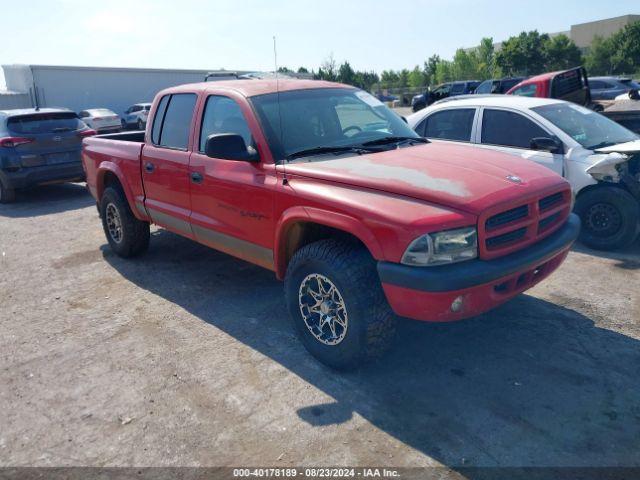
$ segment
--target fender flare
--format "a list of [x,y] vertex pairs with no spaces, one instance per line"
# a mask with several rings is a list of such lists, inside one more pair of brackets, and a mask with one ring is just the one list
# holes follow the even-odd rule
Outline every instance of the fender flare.
[[119,166],[115,163],[110,161],[102,161],[99,166],[96,177],[96,190],[98,201],[101,198],[105,188],[104,185],[104,176],[108,173],[114,174],[117,178],[123,190],[128,203],[132,212],[137,219],[144,221],[151,221],[144,205],[135,201],[135,198],[128,183],[125,179],[126,178]]
[[363,243],[375,260],[383,260],[383,251],[376,237],[362,222],[348,215],[313,207],[296,206],[288,209],[282,214],[276,225],[276,233],[274,245],[274,263],[277,279],[283,280],[287,268],[286,259],[286,240],[289,229],[295,224],[301,222],[318,224],[337,229],[353,235]]

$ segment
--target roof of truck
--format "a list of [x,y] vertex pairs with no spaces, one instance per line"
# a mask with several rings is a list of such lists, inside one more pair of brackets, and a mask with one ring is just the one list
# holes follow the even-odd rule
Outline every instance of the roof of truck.
[[276,79],[223,80],[197,83],[182,85],[165,89],[160,93],[171,93],[184,92],[205,91],[223,89],[234,90],[247,97],[272,93],[296,90],[326,88],[354,88],[353,86],[332,82],[317,80],[311,80],[283,78]]

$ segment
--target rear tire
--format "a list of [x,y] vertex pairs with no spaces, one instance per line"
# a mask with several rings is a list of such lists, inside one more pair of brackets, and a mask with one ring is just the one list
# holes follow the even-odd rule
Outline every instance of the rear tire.
[[605,186],[593,188],[578,196],[574,210],[580,216],[582,223],[580,241],[590,248],[601,250],[610,250],[623,248],[629,245],[635,240],[640,219],[640,204],[631,194],[622,188]]
[[0,178],[0,203],[10,203],[15,201],[15,189],[10,188],[6,186],[4,182]]
[[138,130],[144,130],[144,125],[141,119],[138,119],[137,124]]
[[114,187],[107,187],[104,192],[100,204],[100,212],[105,234],[112,250],[119,256],[126,258],[135,256],[145,252],[148,248],[150,236],[150,228],[149,223],[138,220],[133,214],[122,190]]
[[303,247],[295,253],[288,266],[285,278],[285,293],[286,301],[296,332],[306,349],[323,364],[336,369],[350,369],[382,355],[391,345],[395,332],[396,318],[386,301],[376,269],[375,261],[366,249],[356,243],[330,239],[318,241]]

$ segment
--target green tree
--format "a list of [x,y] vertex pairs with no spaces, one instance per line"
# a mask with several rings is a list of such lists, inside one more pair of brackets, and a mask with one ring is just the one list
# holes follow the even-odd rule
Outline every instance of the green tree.
[[441,58],[437,55],[433,55],[424,63],[424,67],[423,69],[427,78],[427,84],[436,83],[436,75],[437,65],[441,62]]
[[425,87],[428,83],[428,79],[424,71],[417,65],[413,69],[409,74],[408,83],[410,87],[415,88]]
[[572,40],[562,33],[549,39],[544,45],[546,60],[546,70],[551,71],[568,69],[582,64],[583,62],[581,51]]
[[613,66],[617,73],[629,73],[637,71],[640,67],[640,21],[627,25],[620,31],[615,34],[612,38],[613,47],[615,50],[613,57]]
[[476,79],[478,76],[478,59],[475,50],[467,51],[463,49],[458,49],[455,54],[451,67],[451,74],[454,80],[467,80]]
[[453,71],[453,63],[449,61],[445,60],[440,60],[436,65],[434,79],[433,83],[438,84],[454,80]]
[[399,74],[392,70],[386,70],[381,73],[380,80],[380,84],[381,88],[393,88],[398,86],[399,82]]
[[496,62],[503,72],[509,75],[515,75],[519,74],[532,75],[544,72],[546,65],[546,58],[545,45],[549,38],[548,34],[541,34],[535,30],[533,31],[520,33],[517,37],[511,37],[502,44],[502,48],[495,54]]
[[495,48],[493,42],[493,38],[486,37],[481,39],[480,44],[477,50],[478,70],[478,79],[482,80],[498,76],[494,73],[496,68],[495,61]]
[[301,73],[308,74],[309,72],[310,71],[306,68],[302,66],[298,68],[297,73]]
[[585,67],[590,75],[608,75],[612,73],[613,69],[613,65],[614,45],[610,38],[605,39],[599,36],[594,38],[588,53],[585,58]]
[[347,61],[341,64],[338,70],[337,80],[342,83],[352,85],[356,85],[356,74],[355,72]]

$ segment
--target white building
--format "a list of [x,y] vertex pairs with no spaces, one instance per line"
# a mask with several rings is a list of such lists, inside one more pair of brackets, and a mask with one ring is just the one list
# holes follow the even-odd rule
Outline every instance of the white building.
[[[101,107],[110,109],[120,114],[132,104],[142,102],[151,102],[158,91],[168,87],[187,83],[202,82],[211,70],[186,70],[164,69],[58,66],[45,65],[2,65],[7,91],[0,91],[0,108],[18,108],[35,106],[44,107],[64,107],[77,112],[84,109]],[[228,79],[235,73],[240,74],[250,73],[244,71],[230,72],[218,71],[217,74],[229,73]]]

